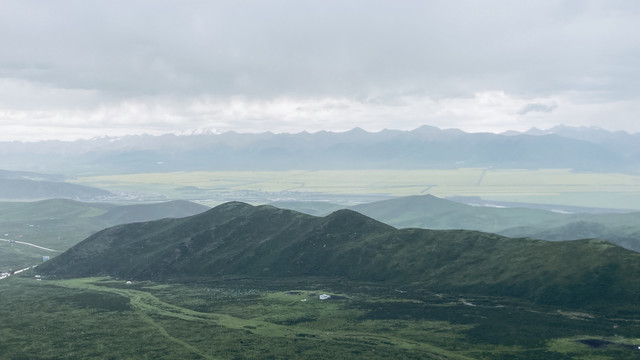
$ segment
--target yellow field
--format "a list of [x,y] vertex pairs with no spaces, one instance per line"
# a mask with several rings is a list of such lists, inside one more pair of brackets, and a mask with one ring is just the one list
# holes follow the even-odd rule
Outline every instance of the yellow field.
[[116,192],[135,192],[164,195],[172,199],[189,198],[188,194],[196,191],[201,194],[210,194],[248,191],[273,193],[286,192],[307,192],[352,195],[372,194],[390,196],[401,196],[431,194],[441,197],[454,196],[479,196],[485,199],[580,206],[640,209],[640,177],[622,174],[576,173],[563,169],[524,170],[475,169],[474,168],[445,170],[405,170],[301,171],[240,171],[155,173],[86,177],[76,178],[75,183],[99,187]]

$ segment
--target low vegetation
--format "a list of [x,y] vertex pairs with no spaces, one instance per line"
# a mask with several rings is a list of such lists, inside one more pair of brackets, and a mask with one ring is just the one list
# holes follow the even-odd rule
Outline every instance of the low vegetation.
[[[280,279],[266,282],[246,278],[183,282],[128,282],[124,279],[96,278],[57,280],[15,276],[0,283],[3,296],[0,351],[4,359],[88,358],[103,359],[207,359],[290,358],[325,359],[329,353],[336,358],[441,359],[637,359],[640,340],[634,338],[640,330],[640,318],[612,318],[596,313],[580,313],[503,297],[474,297],[456,293],[411,292],[367,283],[339,281],[315,278]],[[320,294],[330,295],[330,299],[320,300]]]

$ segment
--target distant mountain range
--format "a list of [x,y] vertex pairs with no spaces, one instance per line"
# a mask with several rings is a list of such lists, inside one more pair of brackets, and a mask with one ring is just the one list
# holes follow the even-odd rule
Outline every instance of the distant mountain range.
[[150,136],[146,135],[112,138],[108,137],[70,142],[50,141],[30,143],[8,142],[0,143],[0,168],[8,169],[71,174],[91,174],[210,170],[371,169],[406,169],[479,167],[518,168],[568,168],[582,171],[640,173],[640,134],[630,134],[623,132],[610,132],[596,128],[559,127],[544,131],[535,129],[525,133],[508,132],[503,134],[481,133],[468,133],[453,129],[442,130],[434,127],[423,126],[412,131],[385,130],[373,133],[357,128],[343,133],[326,132],[287,134],[262,133],[258,134],[242,134],[236,133]]
[[439,291],[517,297],[545,304],[560,304],[567,307],[620,306],[635,306],[640,299],[640,255],[600,240],[554,242],[526,239],[514,239],[481,232],[458,230],[397,229],[350,210],[340,210],[322,218],[268,206],[254,207],[243,203],[233,202],[224,204],[198,215],[180,219],[169,219],[117,226],[98,232],[62,254],[38,267],[39,273],[64,277],[112,276],[124,279],[177,280],[188,278],[248,277],[268,279],[311,277],[323,277],[379,284],[400,289]]
[[640,146],[638,142],[640,135],[639,133],[632,134],[622,131],[612,132],[596,127],[573,127],[560,125],[550,129],[544,130],[533,128],[523,133],[511,131],[502,134],[507,135],[522,135],[520,134],[539,136],[554,135],[566,138],[584,141],[600,145],[614,152],[623,153],[636,158],[640,155]]

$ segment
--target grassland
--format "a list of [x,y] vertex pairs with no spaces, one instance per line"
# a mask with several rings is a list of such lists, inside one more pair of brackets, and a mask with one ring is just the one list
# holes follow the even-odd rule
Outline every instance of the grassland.
[[242,200],[249,193],[269,193],[272,200],[279,197],[302,197],[307,193],[342,195],[345,199],[355,195],[387,196],[392,197],[425,194],[432,194],[439,197],[456,196],[479,196],[485,199],[494,200],[553,204],[592,207],[640,209],[640,176],[620,174],[577,173],[567,169],[511,170],[466,168],[446,170],[386,170],[320,171],[241,171],[152,173],[102,176],[80,177],[74,180],[78,184],[100,187],[115,192],[134,192],[150,194],[160,194],[167,197],[196,200],[213,204],[228,199]]
[[[91,358],[100,359],[245,359],[252,358],[275,359],[291,358],[324,359],[330,354],[335,358],[438,359],[637,359],[640,339],[636,339],[640,326],[636,319],[609,319],[593,314],[564,312],[504,298],[467,298],[462,295],[400,292],[371,285],[339,282],[327,283],[317,279],[300,279],[277,283],[267,283],[246,279],[175,284],[147,282],[128,284],[123,280],[100,278],[37,281],[32,277],[15,276],[0,282],[4,305],[0,309],[0,354],[5,359]],[[332,300],[320,300],[318,295],[324,293],[333,295]]]

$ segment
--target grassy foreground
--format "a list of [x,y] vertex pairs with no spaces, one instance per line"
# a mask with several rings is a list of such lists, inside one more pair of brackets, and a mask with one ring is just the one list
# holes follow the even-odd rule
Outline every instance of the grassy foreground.
[[[600,315],[565,311],[557,308],[535,306],[507,298],[471,298],[458,294],[409,293],[368,284],[347,283],[320,279],[298,279],[267,283],[249,279],[197,281],[181,284],[144,282],[128,284],[123,280],[100,278],[37,281],[32,277],[15,276],[0,282],[3,305],[0,309],[0,358],[7,359],[94,358],[99,359],[278,359],[301,358],[307,359],[346,358],[433,359],[637,359],[640,353],[640,323],[638,318],[610,319]],[[318,299],[323,292],[333,296],[327,300]]]

